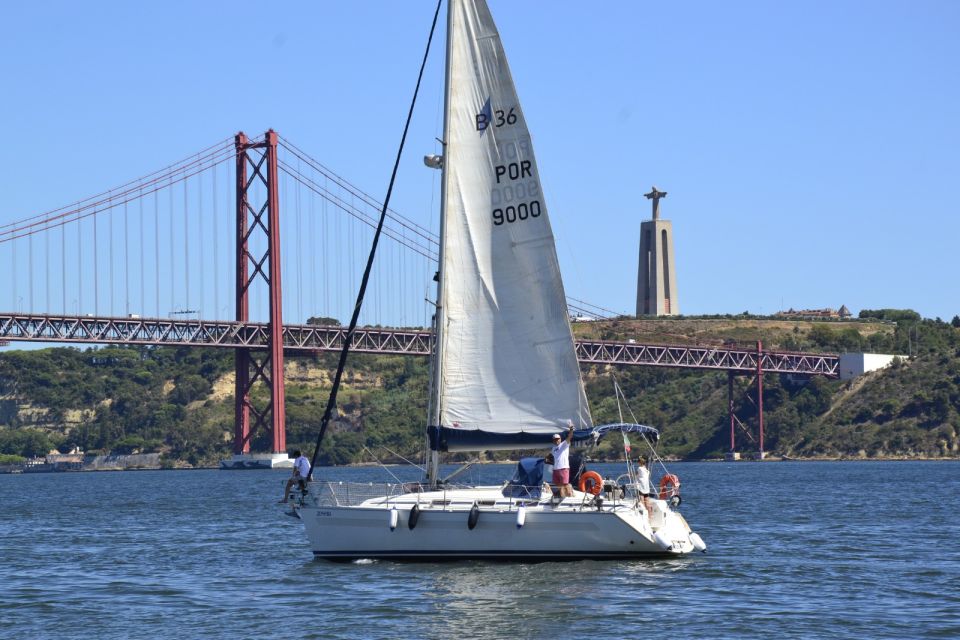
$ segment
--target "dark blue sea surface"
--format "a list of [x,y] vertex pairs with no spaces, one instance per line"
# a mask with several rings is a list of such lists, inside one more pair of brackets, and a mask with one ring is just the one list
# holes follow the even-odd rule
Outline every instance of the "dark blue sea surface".
[[[340,564],[314,560],[301,525],[277,506],[286,472],[166,471],[0,475],[0,638],[547,638],[960,638],[960,462],[747,462],[672,464],[682,481],[684,516],[708,544],[708,553],[670,560],[537,563],[466,562],[411,564],[380,561]],[[381,480],[380,468],[318,469],[322,479]],[[511,475],[512,466],[489,465],[473,471],[477,480],[496,483]],[[619,475],[618,465],[596,465],[604,475]]]

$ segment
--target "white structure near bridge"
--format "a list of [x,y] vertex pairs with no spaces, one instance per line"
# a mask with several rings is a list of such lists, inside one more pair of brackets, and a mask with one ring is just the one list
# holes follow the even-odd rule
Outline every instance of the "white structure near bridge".
[[883,354],[861,353],[844,353],[839,355],[839,378],[842,380],[848,380],[860,376],[867,372],[881,369],[890,365],[894,359],[901,356]]

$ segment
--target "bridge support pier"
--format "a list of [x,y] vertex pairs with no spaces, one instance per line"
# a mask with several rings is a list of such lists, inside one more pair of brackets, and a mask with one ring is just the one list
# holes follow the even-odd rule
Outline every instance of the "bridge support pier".
[[[251,286],[259,279],[267,285],[269,298],[268,347],[266,353],[245,348],[236,349],[236,358],[234,458],[250,455],[252,439],[261,429],[269,434],[271,442],[270,466],[276,466],[280,458],[286,459],[282,305],[277,150],[278,135],[269,129],[262,142],[251,142],[243,132],[236,134],[236,209],[237,221],[236,266],[236,321],[249,323],[249,295]],[[251,392],[257,381],[263,381],[270,391],[266,403],[255,402]],[[251,254],[250,237],[259,232],[264,239],[254,244],[267,247],[261,256]],[[266,194],[264,201],[256,206],[251,205],[251,198],[261,185]],[[254,423],[249,422],[253,413]]]
[[[763,358],[762,341],[757,342],[755,381],[757,385],[757,400],[755,404],[757,408],[759,439],[758,443],[757,459],[762,461],[765,457],[764,440],[763,388]],[[737,418],[735,414],[734,391],[734,378],[736,374],[734,370],[728,370],[728,412],[730,428],[730,449],[725,456],[726,461],[735,461],[740,459],[741,454],[736,450],[735,425],[739,422],[749,437],[749,432],[743,424]]]
[[759,444],[758,459],[763,460],[765,456],[764,445],[764,425],[763,402],[763,368],[762,364],[763,360],[762,341],[757,341],[757,373],[756,377],[757,381],[758,405],[759,439]]
[[735,429],[736,421],[733,389],[735,373],[731,370],[728,370],[728,412],[730,428],[730,448],[725,457],[727,461],[736,461],[740,459],[740,453],[736,451],[735,436]]

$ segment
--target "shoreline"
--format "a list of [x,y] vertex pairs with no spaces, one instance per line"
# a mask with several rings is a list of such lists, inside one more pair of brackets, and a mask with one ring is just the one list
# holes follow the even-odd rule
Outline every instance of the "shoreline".
[[[729,461],[723,458],[685,459],[664,459],[665,464],[704,463],[726,463],[730,464],[749,463],[794,462],[800,463],[821,462],[960,462],[960,456],[950,457],[913,457],[903,456],[869,457],[781,457],[770,455],[761,460],[754,458],[745,458],[734,461]],[[141,466],[125,468],[65,469],[27,469],[25,465],[5,465],[0,470],[0,475],[26,475],[60,473],[99,473],[133,471],[189,471],[222,470],[219,465],[185,466]],[[352,463],[321,468],[356,468],[385,466],[396,467],[406,463]],[[490,465],[499,464],[506,465],[517,464],[517,460],[475,462],[479,465]],[[621,459],[615,460],[590,460],[596,464],[613,464],[625,462]],[[244,469],[244,471],[255,470],[288,472],[288,469]]]

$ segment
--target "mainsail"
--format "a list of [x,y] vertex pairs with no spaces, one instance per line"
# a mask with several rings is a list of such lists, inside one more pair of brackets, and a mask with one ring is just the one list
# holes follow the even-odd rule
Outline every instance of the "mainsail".
[[439,425],[433,424],[431,439],[434,450],[517,448],[531,444],[546,444],[545,436],[573,425],[581,430],[592,426],[573,343],[554,240],[528,130],[497,30],[485,1],[450,0],[444,168],[444,213],[438,336]]

